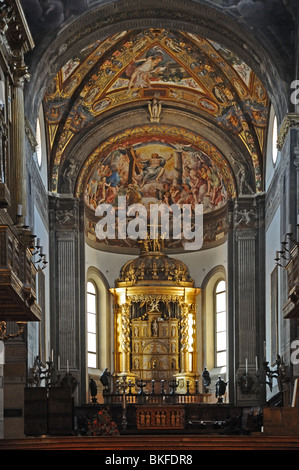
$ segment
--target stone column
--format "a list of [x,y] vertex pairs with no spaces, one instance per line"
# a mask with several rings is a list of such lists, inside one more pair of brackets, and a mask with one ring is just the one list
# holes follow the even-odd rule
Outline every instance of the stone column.
[[[260,385],[256,377],[256,360],[260,368],[263,360],[263,349],[265,333],[264,326],[264,217],[264,196],[242,196],[235,200],[230,209],[230,229],[228,239],[228,280],[229,348],[229,391],[230,401],[240,405],[257,405],[263,402]],[[246,371],[249,376],[245,382]]]
[[14,77],[14,83],[12,87],[12,101],[11,105],[12,111],[12,124],[11,128],[12,142],[12,147],[10,163],[10,188],[14,195],[12,199],[12,216],[16,215],[16,209],[19,204],[23,206],[23,215],[27,215],[27,191],[26,160],[25,135],[24,101],[23,87],[26,76],[26,69],[18,68]]
[[5,352],[5,348],[4,343],[1,339],[0,342],[0,439],[4,439],[4,372]]
[[78,382],[78,386],[75,393],[75,399],[81,405],[81,397],[85,397],[86,342],[85,337],[85,306],[84,241],[83,208],[80,202],[74,198],[59,196],[55,197],[51,196],[49,202],[50,224],[50,257],[51,263],[50,267],[51,323],[51,350],[53,349],[55,366],[58,367],[58,356],[60,364],[60,374],[64,375],[68,369]]

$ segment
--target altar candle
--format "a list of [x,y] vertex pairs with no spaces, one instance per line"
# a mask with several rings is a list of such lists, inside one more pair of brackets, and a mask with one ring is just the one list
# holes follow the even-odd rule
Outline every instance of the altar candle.
[[67,373],[69,373],[69,362],[67,359]]
[[258,359],[256,355],[255,359],[256,365],[256,372],[258,372]]
[[245,362],[245,369],[247,375],[248,369],[248,362],[246,357]]

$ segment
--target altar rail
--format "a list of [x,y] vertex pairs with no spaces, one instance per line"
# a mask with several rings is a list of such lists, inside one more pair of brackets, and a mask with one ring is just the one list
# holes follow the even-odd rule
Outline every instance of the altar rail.
[[[135,394],[125,394],[125,398],[126,404],[156,404],[154,405],[163,404],[185,404],[208,403],[210,400],[211,394],[202,394],[200,393],[194,394]],[[104,394],[104,404],[109,405],[124,404],[124,394]]]

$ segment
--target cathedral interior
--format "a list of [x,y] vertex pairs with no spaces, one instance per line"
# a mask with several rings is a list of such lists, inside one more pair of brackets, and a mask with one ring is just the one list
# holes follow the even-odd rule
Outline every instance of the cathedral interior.
[[[0,0],[0,448],[39,436],[71,436],[73,440],[102,433],[99,419],[96,431],[90,428],[96,412],[105,417],[121,436],[136,435],[201,436],[282,436],[299,448],[299,97],[298,57],[299,11],[297,0],[142,0]],[[183,211],[176,220],[176,207]]]

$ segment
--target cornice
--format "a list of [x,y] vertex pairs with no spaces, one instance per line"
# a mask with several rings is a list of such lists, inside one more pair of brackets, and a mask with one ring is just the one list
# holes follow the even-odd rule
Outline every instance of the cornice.
[[281,151],[283,147],[286,140],[288,134],[290,130],[295,128],[299,128],[299,114],[297,113],[288,113],[284,118],[284,119],[280,128],[277,141],[277,149]]

